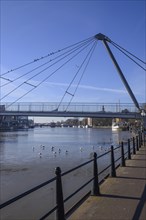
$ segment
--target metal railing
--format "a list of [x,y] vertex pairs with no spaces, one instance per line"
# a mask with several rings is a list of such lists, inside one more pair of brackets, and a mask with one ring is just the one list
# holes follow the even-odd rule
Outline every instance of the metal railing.
[[12,104],[8,102],[4,102],[0,104],[0,112],[10,111],[19,112],[24,112],[22,111],[31,112],[42,112],[57,111],[61,112],[62,111],[84,112],[98,112],[102,111],[109,112],[121,112],[125,113],[132,112],[138,112],[138,109],[133,104],[129,103],[119,103],[121,104],[115,103],[71,103],[68,107],[68,103],[63,103],[59,106],[59,103],[55,102],[37,102],[39,103],[31,102],[32,103],[26,102],[20,102]]
[[[56,211],[56,219],[59,220],[64,220],[68,218],[84,200],[88,198],[91,194],[95,196],[102,196],[100,193],[100,185],[110,174],[112,178],[113,177],[116,177],[116,171],[117,167],[122,166],[126,166],[125,160],[127,159],[131,160],[131,154],[136,154],[136,151],[139,151],[139,148],[142,146],[143,142],[143,137],[141,132],[137,136],[127,140],[129,141],[119,143],[119,146],[115,148],[111,145],[110,150],[101,155],[97,156],[96,152],[94,152],[93,159],[90,160],[65,172],[61,173],[61,168],[59,167],[56,168],[55,171],[56,176],[53,178],[17,196],[5,202],[0,205],[0,209],[2,209],[6,207],[20,199],[21,199],[39,189],[55,181],[56,181],[56,206],[54,207],[46,213],[40,218],[38,219],[42,220],[46,218]],[[93,177],[91,178],[71,194],[67,197],[64,199],[62,183],[62,177],[67,175],[72,172],[80,168],[85,166],[91,163],[93,163]],[[92,190],[88,191],[80,200],[76,202],[72,208],[70,208],[65,214],[64,204],[84,188],[93,181],[93,185]],[[98,169],[98,161],[101,157],[102,158],[110,153],[111,161],[111,163],[106,167],[99,172]],[[110,167],[111,171],[99,181],[99,176],[109,169]],[[116,160],[115,157],[115,151],[121,149],[121,151],[120,155]],[[126,152],[124,146],[124,144],[126,147]],[[121,162],[118,161],[121,160]]]

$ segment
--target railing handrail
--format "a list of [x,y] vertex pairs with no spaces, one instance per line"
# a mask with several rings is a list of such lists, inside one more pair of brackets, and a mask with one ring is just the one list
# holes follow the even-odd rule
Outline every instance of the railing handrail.
[[93,159],[92,159],[88,161],[84,163],[83,163],[80,165],[76,166],[76,167],[64,172],[64,173],[61,174],[61,176],[67,175],[67,174],[76,170],[84,166],[93,161]]
[[53,177],[53,178],[38,185],[34,187],[29,190],[28,190],[21,194],[15,197],[14,197],[11,199],[1,204],[0,205],[0,209],[1,209],[9,205],[22,198],[32,193],[33,192],[34,192],[50,183],[56,180],[56,177]]
[[[58,102],[18,102],[13,104],[10,102],[2,102],[0,105],[0,111],[4,112],[4,111],[8,110],[9,111],[25,111],[27,107],[28,112],[29,111],[33,111],[35,107],[36,108],[41,108],[41,111],[46,111],[46,108],[52,110],[56,111],[59,104]],[[130,112],[131,112],[131,108],[134,112],[137,112],[138,111],[134,104],[132,103],[97,103],[93,102],[89,103],[81,102],[72,102],[74,103],[70,103],[70,105],[68,109],[69,110],[75,107],[79,108],[80,110],[81,106],[83,108],[89,107],[87,108],[92,107],[95,109],[95,106],[98,110],[102,111],[104,109],[105,111],[109,111],[109,109],[113,108],[117,110],[115,111],[127,110]],[[62,107],[66,107],[68,106],[68,102],[65,102],[60,105],[60,108],[63,108],[63,110],[66,110]]]

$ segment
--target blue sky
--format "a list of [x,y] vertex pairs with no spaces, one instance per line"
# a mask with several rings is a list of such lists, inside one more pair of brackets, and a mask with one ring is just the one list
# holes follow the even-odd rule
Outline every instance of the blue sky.
[[[1,74],[21,65],[52,52],[53,52],[97,34],[102,33],[109,37],[110,39],[145,61],[146,59],[146,54],[145,50],[146,46],[146,2],[142,0],[126,0],[121,1],[115,0],[91,1],[80,1],[76,0],[72,1],[24,1],[3,1],[1,3]],[[127,92],[119,76],[112,63],[102,42],[99,40],[87,69],[77,91],[73,101],[84,102],[112,103],[121,102],[131,103],[132,101]],[[67,65],[56,74],[51,77],[39,87],[18,101],[31,102],[47,102],[60,101],[67,87],[81,62],[87,51],[68,65]],[[126,78],[139,102],[145,102],[146,73],[137,66],[111,45],[111,48]],[[30,89],[29,85],[24,85],[1,101],[14,101]],[[7,86],[1,87],[1,97],[8,93],[13,89],[26,80],[26,77],[19,81],[11,83]],[[21,69],[10,73],[4,76],[11,80],[31,69],[31,66],[26,69]],[[32,83],[37,83],[42,79],[43,75],[33,79]],[[77,83],[75,81],[71,88],[72,91]],[[64,101],[68,101],[70,97],[66,95]],[[7,82],[1,79],[1,85]]]

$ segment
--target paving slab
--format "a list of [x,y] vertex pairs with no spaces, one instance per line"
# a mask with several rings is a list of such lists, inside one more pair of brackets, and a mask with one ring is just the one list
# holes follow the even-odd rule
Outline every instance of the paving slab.
[[69,218],[69,220],[128,220],[146,220],[146,147],[142,146],[136,153],[136,155],[133,155],[131,160],[126,160],[126,167],[119,167],[116,171],[117,177],[113,178],[111,177],[105,180],[105,181],[100,187],[101,196],[91,196],[72,214]]

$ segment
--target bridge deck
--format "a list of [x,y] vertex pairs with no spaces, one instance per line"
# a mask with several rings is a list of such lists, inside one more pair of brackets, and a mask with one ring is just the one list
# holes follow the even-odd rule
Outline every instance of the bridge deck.
[[137,153],[136,155],[133,155],[132,159],[126,161],[126,167],[122,167],[118,168],[117,173],[117,178],[108,178],[101,186],[101,196],[90,196],[71,216],[68,220],[82,220],[80,219],[89,220],[98,220],[96,219],[103,220],[142,220],[146,219],[146,185],[145,187],[146,179],[146,147],[143,146]]
[[1,103],[0,108],[0,117],[3,116],[20,116],[41,117],[76,117],[107,118],[121,118],[126,119],[124,118],[133,119],[140,119],[142,118],[141,114],[137,108],[132,104],[128,104],[120,103],[120,105],[115,103],[109,103],[105,104],[101,103],[72,103],[72,104],[68,106],[68,103],[64,103],[60,106],[59,107],[59,103],[53,102],[55,103],[42,103],[44,102],[36,103],[27,103],[23,102],[25,103],[16,103],[12,105],[11,103]]

